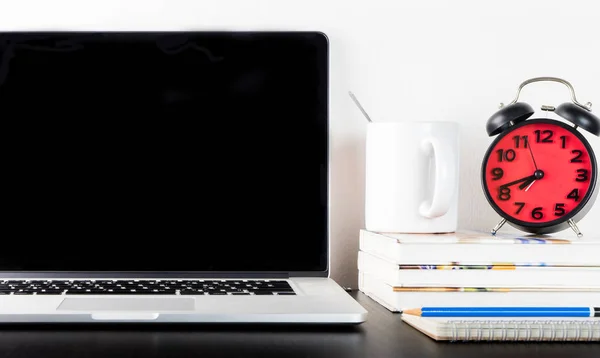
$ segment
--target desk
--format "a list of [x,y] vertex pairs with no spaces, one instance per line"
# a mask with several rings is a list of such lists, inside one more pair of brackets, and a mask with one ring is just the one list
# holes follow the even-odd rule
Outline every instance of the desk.
[[309,357],[341,358],[368,357],[384,358],[389,357],[443,357],[478,358],[559,357],[600,358],[600,343],[437,343],[402,322],[399,315],[391,313],[360,292],[352,292],[353,296],[369,311],[368,321],[362,325],[346,327],[248,326],[155,326],[151,325],[23,326],[0,326],[0,358],[37,357],[100,357],[104,358],[135,357],[272,357],[282,358]]

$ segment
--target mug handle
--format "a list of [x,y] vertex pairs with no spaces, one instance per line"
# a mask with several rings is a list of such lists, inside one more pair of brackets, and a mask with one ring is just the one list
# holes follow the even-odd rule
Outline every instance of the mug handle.
[[429,218],[435,218],[446,214],[450,208],[455,191],[456,184],[458,179],[457,166],[457,159],[454,153],[457,148],[451,145],[449,141],[441,141],[437,138],[429,137],[422,142],[422,148],[427,154],[431,154],[432,150],[435,157],[435,168],[434,191],[432,200],[430,206],[427,201],[422,202],[419,208],[419,213],[423,216]]

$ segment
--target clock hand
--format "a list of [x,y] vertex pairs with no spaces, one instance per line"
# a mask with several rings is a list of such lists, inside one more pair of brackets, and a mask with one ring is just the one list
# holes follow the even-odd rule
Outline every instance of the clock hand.
[[529,149],[530,154],[534,164],[535,170],[538,171],[538,168],[532,151],[530,143],[529,144],[528,139],[526,143],[528,149]]
[[527,192],[532,186],[536,181],[535,180],[530,183],[532,184],[529,184],[525,190]]
[[543,178],[545,173],[541,170],[536,170],[533,175],[521,179],[513,182],[502,185],[500,188],[504,188],[513,185],[523,182],[518,188],[522,190],[529,186],[535,181]]
[[533,178],[529,178],[528,180],[524,182],[520,185],[519,184],[519,189],[523,190],[524,189],[534,182],[537,179]]
[[532,181],[536,179],[536,175],[534,174],[511,182],[501,185],[500,188],[505,188],[518,184],[522,182],[528,182]]

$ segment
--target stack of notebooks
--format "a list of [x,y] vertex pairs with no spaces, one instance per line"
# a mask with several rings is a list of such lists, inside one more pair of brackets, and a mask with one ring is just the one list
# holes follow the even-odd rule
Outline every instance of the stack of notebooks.
[[[425,307],[589,307],[600,306],[600,238],[570,238],[554,236],[537,236],[510,234],[492,236],[488,233],[472,231],[463,231],[445,234],[401,234],[379,233],[361,229],[358,260],[360,290],[393,312]],[[496,323],[507,330],[503,333],[497,330],[490,332],[492,321],[483,321],[478,319],[450,320],[403,315],[401,319],[419,330],[429,328],[431,337],[452,339],[452,335],[436,334],[451,331],[460,336],[480,337],[486,332],[491,337],[508,337],[507,319],[499,319]],[[600,341],[600,324],[597,317],[567,321],[560,320],[580,335],[591,333],[583,338]],[[549,320],[541,337],[548,336],[556,338],[561,325],[555,320]],[[516,320],[528,326],[534,323],[538,326],[543,320]],[[519,339],[536,336],[533,328],[528,334],[514,337]],[[471,332],[470,328],[478,326],[488,331]],[[569,335],[572,339],[576,334]]]

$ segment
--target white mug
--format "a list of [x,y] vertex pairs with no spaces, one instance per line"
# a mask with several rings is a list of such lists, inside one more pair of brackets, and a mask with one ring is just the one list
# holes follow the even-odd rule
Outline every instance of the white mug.
[[365,226],[367,230],[379,232],[414,233],[440,233],[457,231],[459,168],[459,128],[456,122],[372,122],[367,124],[366,151]]

